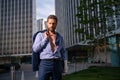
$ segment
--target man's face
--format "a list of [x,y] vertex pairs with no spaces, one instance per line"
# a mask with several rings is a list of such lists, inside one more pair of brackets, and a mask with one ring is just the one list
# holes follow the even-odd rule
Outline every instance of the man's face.
[[55,31],[57,23],[55,19],[48,19],[47,23],[47,27],[49,31]]

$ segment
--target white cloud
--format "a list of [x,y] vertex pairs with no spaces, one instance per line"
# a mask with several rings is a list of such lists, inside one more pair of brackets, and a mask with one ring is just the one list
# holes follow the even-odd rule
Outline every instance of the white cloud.
[[36,11],[37,17],[36,15],[37,19],[46,18],[48,18],[46,17],[50,14],[55,14],[54,1],[55,0],[36,0],[37,2],[37,7],[36,5],[37,11],[36,9],[37,13]]

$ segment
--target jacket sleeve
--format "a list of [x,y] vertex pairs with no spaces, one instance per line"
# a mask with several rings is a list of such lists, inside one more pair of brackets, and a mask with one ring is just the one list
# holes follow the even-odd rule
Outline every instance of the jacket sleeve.
[[38,71],[39,69],[40,58],[39,57],[39,53],[34,53],[36,52],[32,51],[32,70],[34,71]]
[[67,60],[68,58],[67,52],[64,45],[64,41],[62,37],[61,42],[61,51],[60,49],[61,56],[63,60]]
[[40,58],[39,56],[42,49],[46,42],[46,39],[43,39],[42,41],[41,32],[40,34],[38,33],[33,44],[32,51],[32,70],[34,71],[38,71],[39,70]]
[[62,60],[63,66],[63,73],[66,73],[68,70],[68,62],[67,64],[68,60],[68,55],[66,50],[64,46],[64,42],[62,37],[61,42],[61,47],[62,47],[60,51],[61,53]]

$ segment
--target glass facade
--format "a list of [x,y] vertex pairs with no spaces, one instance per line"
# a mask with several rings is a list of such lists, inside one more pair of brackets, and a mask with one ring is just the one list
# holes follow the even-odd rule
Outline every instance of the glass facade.
[[113,36],[109,37],[110,51],[111,60],[112,66],[120,66],[120,35],[115,35],[117,36]]
[[38,31],[47,29],[46,22],[44,19],[38,19],[37,22]]
[[[101,18],[101,20],[105,18],[108,20],[104,21],[100,21],[99,19],[99,22],[95,21],[90,23],[84,24],[80,23],[78,19],[75,15],[78,14],[78,10],[77,7],[80,6],[81,2],[85,0],[55,0],[55,10],[56,10],[55,12],[58,18],[58,24],[57,31],[61,33],[63,36],[65,40],[65,45],[67,48],[75,45],[78,44],[83,41],[87,40],[87,35],[81,33],[81,34],[75,32],[75,29],[80,28],[80,29],[83,28],[85,33],[86,33],[92,37],[97,37],[103,35],[104,35],[104,33],[108,32],[109,34],[108,29],[107,31],[104,26],[107,26],[106,29],[108,28],[112,30],[109,30],[109,31],[114,30],[120,29],[119,22],[120,24],[120,14],[119,12],[114,15],[111,17],[107,17],[106,14],[100,13],[101,11],[102,13],[102,9],[101,9],[103,5],[102,4],[98,4],[92,7],[89,8],[91,9],[84,10],[80,13],[84,16],[86,15],[87,16],[86,20],[92,20],[92,18],[97,18],[95,17]],[[86,6],[91,5],[91,4],[100,2],[100,0],[89,0],[85,1],[85,3]],[[117,6],[111,6],[113,9],[114,7],[114,9],[119,11],[119,5],[115,5]],[[101,0],[104,2],[107,0]],[[99,32],[98,34],[98,30],[99,28]],[[119,32],[120,34],[120,31]]]
[[35,2],[37,1],[33,0],[0,0],[0,36],[1,34],[0,39],[0,56],[9,55],[7,56],[12,55],[18,55],[31,54],[32,53],[31,49],[32,45],[33,26],[35,26],[35,17],[36,19],[35,12],[35,7],[36,3]]
[[79,26],[75,26],[75,24],[78,22],[76,16],[75,18],[75,14],[77,14],[77,6],[79,5],[80,1],[81,0],[55,0],[55,12],[58,18],[58,23],[57,27],[58,25],[57,30],[60,34],[61,33],[64,38],[65,42],[65,46],[68,47],[69,47],[80,42],[81,36],[80,37],[78,33],[75,33],[75,28]]
[[[88,45],[87,42],[88,40],[89,43],[89,40],[87,38],[87,36],[88,35],[93,38],[97,38],[99,40],[107,36],[108,37],[112,36],[113,35],[120,34],[120,8],[119,3],[113,6],[111,5],[109,5],[109,7],[119,12],[114,12],[112,16],[107,16],[107,14],[105,12],[104,13],[102,8],[107,6],[103,6],[103,4],[97,4],[91,7],[88,7],[94,3],[105,2],[109,0],[55,0],[55,12],[58,18],[58,24],[57,31],[63,35],[65,42],[65,46],[68,50],[72,51],[73,50],[75,54],[76,49],[81,50],[81,45]],[[110,61],[110,57],[112,61],[113,60],[111,55],[108,53],[110,52],[105,50],[104,49],[105,45],[104,46],[102,51],[102,47],[101,50],[101,52],[99,52],[101,56],[100,56],[97,54],[96,55],[98,56],[97,59],[102,62],[112,63]],[[88,9],[81,10],[81,12],[79,12],[82,16],[86,16],[86,17],[78,19],[75,15],[78,13],[77,7],[81,5],[82,1],[84,2]],[[84,33],[76,33],[74,30],[78,28],[83,29]],[[117,52],[114,52],[118,55],[116,56],[120,56],[119,52],[117,51],[119,50],[118,47],[113,47],[110,45],[109,45],[111,48],[112,49],[116,48]],[[84,23],[86,20],[86,22],[91,20],[95,22],[89,22],[85,24],[81,22],[82,19]],[[80,54],[83,53],[79,51],[76,53]],[[110,38],[111,40],[109,40],[111,44],[112,39],[113,38]],[[111,0],[116,2],[119,0]],[[92,55],[96,58],[95,54]],[[119,45],[119,43],[116,43],[116,45]],[[105,46],[108,48],[108,45]],[[98,53],[96,52],[98,51],[94,52],[93,53]],[[74,47],[76,46],[79,48]],[[94,20],[95,18],[96,20],[96,21]],[[88,34],[86,35],[85,35],[86,33]],[[80,46],[77,46],[78,44]],[[103,50],[105,51],[103,53]],[[117,58],[118,57],[114,58],[117,59]],[[95,46],[97,47],[96,44]],[[73,49],[70,48],[72,47]],[[108,41],[107,43],[109,43]],[[85,18],[85,21],[84,20]]]

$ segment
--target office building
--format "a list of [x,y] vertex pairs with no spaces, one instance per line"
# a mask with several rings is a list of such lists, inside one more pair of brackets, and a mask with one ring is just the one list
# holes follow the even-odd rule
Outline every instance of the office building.
[[[81,47],[85,45],[84,40],[88,41],[87,40],[87,39],[85,35],[77,33],[75,31],[76,28],[82,28],[86,26],[82,24],[79,24],[78,26],[78,19],[75,15],[78,13],[77,8],[79,5],[80,7],[80,2],[85,0],[55,0],[55,14],[57,15],[58,19],[57,31],[61,33],[63,35],[65,42],[65,46],[68,50],[69,51],[68,54],[73,56],[74,56],[76,53],[77,57],[81,55],[81,56],[86,57],[88,57],[88,61],[89,59],[88,55],[89,56],[90,56],[87,52],[81,51]],[[113,15],[113,17],[110,17],[106,18],[107,20],[106,24],[110,26],[107,27],[112,29],[112,33],[114,33],[115,34],[106,33],[107,37],[109,36],[109,42],[110,44],[113,43],[115,40],[115,44],[119,45],[119,36],[116,37],[116,35],[120,34],[120,13],[116,14],[118,15]],[[100,61],[109,63],[113,63],[114,64],[116,60],[115,59],[116,58],[117,58],[117,64],[116,62],[115,66],[116,64],[120,66],[120,62],[119,51],[118,49],[117,50],[116,49],[117,53],[118,54],[113,56],[117,56],[119,57],[114,57],[114,59],[113,58],[110,54],[113,54],[109,52],[105,53],[97,54],[93,54],[92,58],[93,57],[95,57],[95,59],[92,61],[96,60],[97,61],[101,60]],[[99,24],[93,25],[94,28],[90,28],[90,24],[88,24],[86,28],[87,32],[95,37],[96,37],[97,25],[100,25],[98,26],[102,27],[100,31],[100,35],[103,35],[104,31],[102,23],[97,23]],[[100,10],[101,5],[97,5],[92,8],[92,10],[90,9],[87,11],[86,12],[89,16],[87,17],[91,18],[92,16],[96,16],[107,17],[104,15],[99,14]],[[101,0],[88,0],[86,4],[87,5],[92,4],[94,2],[98,2]],[[120,7],[119,5],[113,6],[114,9],[118,9],[119,11]],[[111,38],[114,38],[110,36],[115,36],[114,41],[111,42]],[[119,47],[115,46],[117,47],[115,48],[120,48]],[[115,61],[112,62],[112,60],[115,60]],[[107,0],[103,0],[101,1],[105,1]],[[84,56],[82,55],[87,54]],[[71,54],[75,53],[74,54],[74,55]],[[108,45],[110,46],[112,45],[110,45]],[[111,50],[113,50],[112,48]]]
[[38,30],[37,28],[38,31],[44,30],[48,27],[46,27],[46,23],[45,19],[38,19],[37,22],[37,26]]
[[77,6],[79,5],[80,1],[81,0],[55,0],[55,14],[57,15],[58,19],[57,31],[61,33],[63,36],[65,40],[65,46],[68,47],[69,47],[80,42],[80,36],[76,33],[75,32],[75,25],[77,22],[77,17],[76,19],[75,14],[77,14]]
[[31,55],[32,51],[32,36],[35,31],[36,33],[37,28],[36,27],[36,0],[0,0],[0,55],[1,59],[3,57],[12,56],[16,56]]

